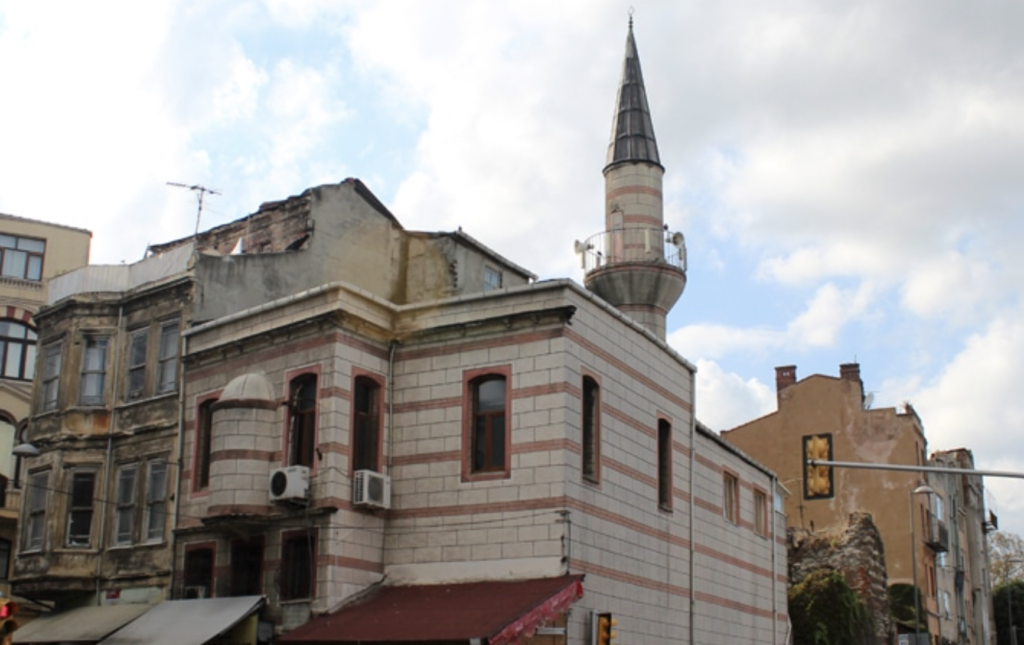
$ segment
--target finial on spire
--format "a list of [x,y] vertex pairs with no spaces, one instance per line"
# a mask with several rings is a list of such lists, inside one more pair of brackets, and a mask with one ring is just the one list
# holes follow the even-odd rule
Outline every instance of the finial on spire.
[[629,20],[628,22],[629,30],[632,31],[633,27],[633,21],[634,7],[632,6],[631,5],[628,11]]

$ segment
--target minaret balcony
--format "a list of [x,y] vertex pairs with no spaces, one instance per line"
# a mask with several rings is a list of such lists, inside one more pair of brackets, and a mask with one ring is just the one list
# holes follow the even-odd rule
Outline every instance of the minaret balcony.
[[685,273],[687,269],[687,257],[684,236],[680,233],[674,233],[662,228],[636,226],[616,229],[595,234],[582,243],[576,242],[576,250],[581,256],[582,267],[586,273],[618,264],[666,264]]
[[646,311],[663,326],[663,319],[683,292],[686,282],[686,250],[683,235],[655,227],[626,227],[599,233],[576,245],[585,272],[584,285],[610,304],[639,317],[646,315],[637,312]]

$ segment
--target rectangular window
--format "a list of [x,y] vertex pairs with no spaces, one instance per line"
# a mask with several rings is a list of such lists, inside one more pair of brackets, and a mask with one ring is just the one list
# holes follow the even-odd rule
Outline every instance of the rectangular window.
[[62,344],[57,341],[46,346],[44,350],[44,369],[42,381],[43,395],[43,410],[47,411],[57,409],[62,359]]
[[263,537],[255,537],[247,540],[237,540],[231,543],[231,586],[230,595],[235,596],[260,595],[262,591],[262,565],[264,546]]
[[179,338],[179,325],[178,320],[170,323],[163,324],[160,329],[159,351],[157,373],[157,393],[159,394],[176,391]]
[[768,536],[768,516],[767,497],[766,493],[760,490],[754,490],[754,528],[757,535],[764,536]]
[[80,381],[80,404],[89,406],[94,405],[102,405],[104,401],[104,393],[107,362],[107,354],[108,336],[87,336],[84,340]]
[[726,471],[723,475],[723,517],[730,522],[735,524],[739,524],[739,486],[738,477]]
[[146,526],[145,539],[149,542],[162,541],[165,536],[167,485],[167,461],[163,459],[153,459],[148,462],[148,473],[146,499]]
[[316,420],[317,386],[317,374],[305,374],[291,381],[289,398],[290,420],[289,430],[290,438],[289,463],[293,465],[313,466],[313,458],[315,446]]
[[42,549],[44,543],[45,529],[45,520],[47,493],[49,478],[49,470],[31,473],[28,478],[26,489],[26,504],[25,513],[27,520],[25,528],[25,536],[23,550],[37,550]]
[[187,599],[211,598],[214,562],[214,548],[193,546],[185,548],[183,589],[182,598]]
[[672,439],[671,424],[665,419],[659,419],[658,425],[657,452],[658,482],[658,505],[663,509],[671,509],[673,492],[672,479]]
[[379,470],[380,420],[380,385],[370,378],[365,376],[358,376],[355,380],[353,398],[354,420],[353,436],[354,440],[353,455],[353,470]]
[[194,477],[194,491],[206,490],[209,485],[212,430],[212,406],[218,400],[212,398],[204,401],[200,404],[197,411]]
[[502,288],[502,276],[501,272],[489,266],[485,266],[484,273],[484,292]]
[[0,580],[8,580],[8,574],[10,570],[11,540],[0,538]]
[[115,520],[115,532],[114,543],[118,545],[125,545],[133,542],[136,496],[136,480],[138,468],[136,464],[121,466],[118,472]]
[[5,378],[31,381],[34,375],[35,354],[37,335],[36,331],[32,328],[15,320],[0,320],[0,376]]
[[599,482],[600,439],[599,424],[600,393],[597,381],[589,376],[584,376],[583,380],[582,421],[582,474],[584,479],[593,482]]
[[91,545],[91,536],[95,480],[95,471],[78,470],[71,473],[67,520],[67,531],[66,546],[81,547],[87,547]]
[[149,329],[140,329],[130,333],[129,339],[128,362],[128,384],[127,395],[129,399],[141,397],[144,393],[146,382],[146,369]]
[[0,274],[4,277],[37,281],[42,280],[42,269],[45,246],[45,240],[20,237],[6,234],[0,234]]
[[282,583],[280,592],[282,600],[312,599],[313,595],[314,569],[316,557],[316,531],[304,531],[299,533],[284,534],[282,545]]

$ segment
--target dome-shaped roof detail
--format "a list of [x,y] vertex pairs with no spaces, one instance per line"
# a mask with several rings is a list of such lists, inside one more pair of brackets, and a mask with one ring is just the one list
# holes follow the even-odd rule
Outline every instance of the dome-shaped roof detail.
[[272,402],[276,401],[270,381],[264,374],[256,373],[248,373],[235,378],[226,386],[220,398],[221,403],[228,401],[267,401]]

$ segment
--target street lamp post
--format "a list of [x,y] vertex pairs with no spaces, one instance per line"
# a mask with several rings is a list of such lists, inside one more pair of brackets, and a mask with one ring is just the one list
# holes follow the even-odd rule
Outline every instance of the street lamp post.
[[922,484],[909,493],[910,520],[912,555],[912,572],[914,592],[914,601],[915,609],[914,613],[915,623],[915,640],[914,645],[920,645],[920,596],[917,581],[917,546],[914,515],[914,496],[921,494],[931,495],[936,492],[926,484]]

